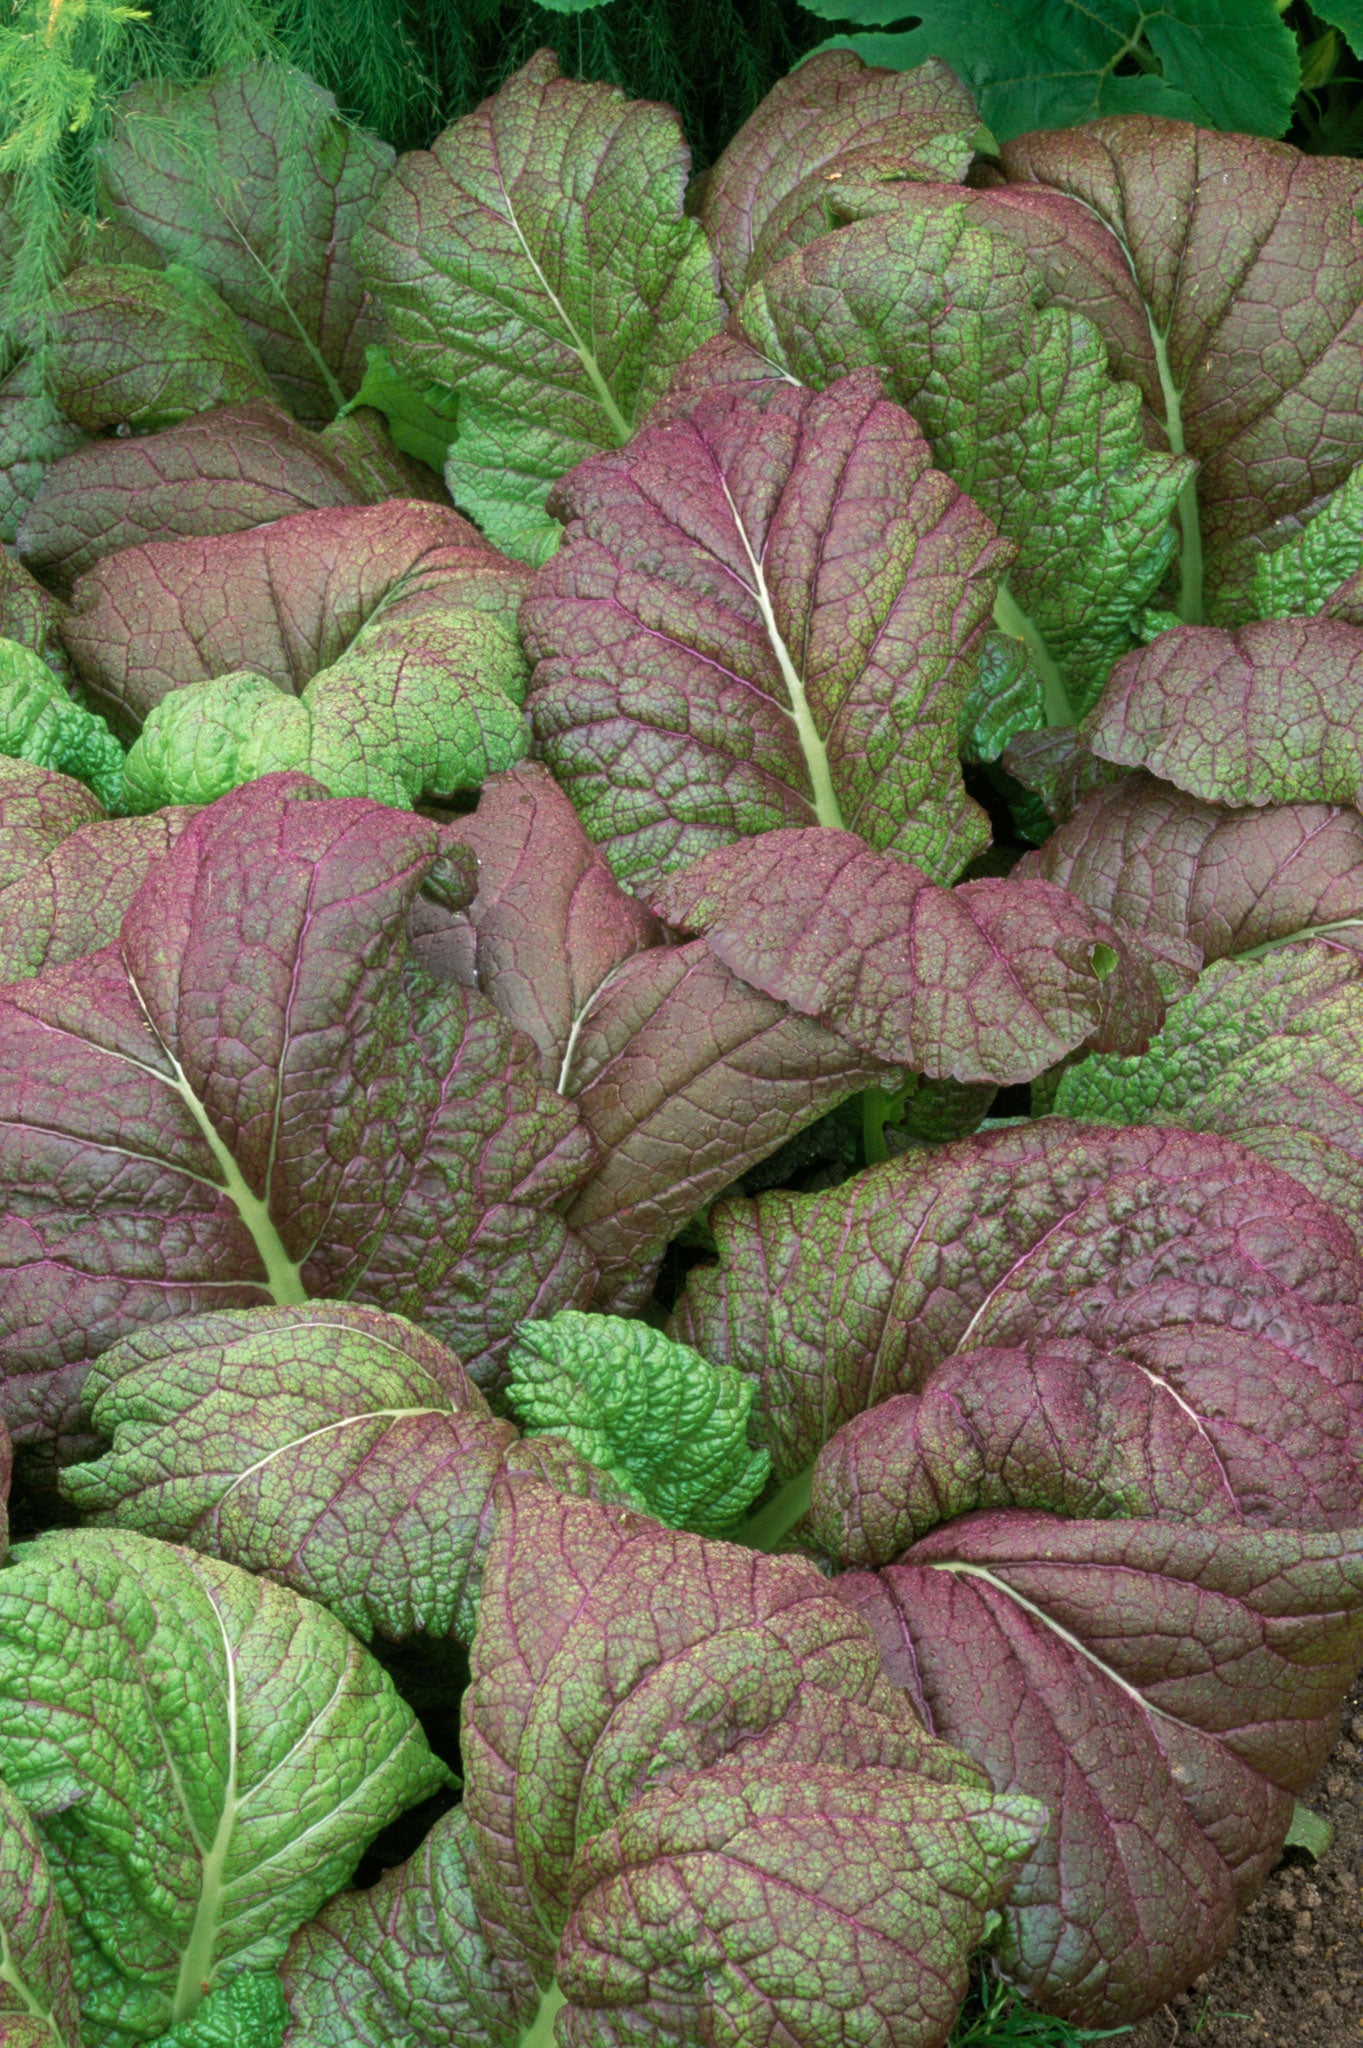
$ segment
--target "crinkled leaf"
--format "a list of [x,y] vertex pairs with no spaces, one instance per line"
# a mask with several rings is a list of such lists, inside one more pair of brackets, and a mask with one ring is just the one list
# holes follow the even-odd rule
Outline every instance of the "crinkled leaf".
[[389,145],[340,120],[333,96],[299,72],[264,64],[187,85],[137,84],[118,102],[112,134],[101,155],[105,210],[116,222],[137,228],[172,263],[187,265],[214,288],[242,324],[251,348],[304,425],[322,425],[362,383],[365,347],[378,341],[378,316],[352,259],[352,242],[395,162]]
[[623,962],[587,1013],[561,1069],[560,1092],[572,1096],[596,1147],[598,1163],[567,1211],[572,1230],[589,1248],[601,1271],[594,1306],[629,1311],[646,1299],[658,1260],[669,1239],[733,1180],[855,1091],[872,1084],[898,1085],[904,1074],[749,985],[718,961],[704,939],[647,951]]
[[1305,1356],[1254,1330],[1174,1325],[1126,1353],[1073,1339],[1039,1340],[1029,1349],[976,1349],[956,1354],[932,1372],[920,1392],[892,1396],[845,1423],[819,1453],[811,1477],[811,1507],[798,1532],[840,1567],[886,1565],[932,1528],[979,1510],[1024,1509],[1080,1518],[1146,1518],[1283,1527],[1347,1527],[1356,1522],[1363,1485],[1363,1377],[1343,1348]]
[[984,879],[941,890],[909,864],[870,852],[854,835],[815,829],[770,834],[706,856],[665,881],[651,900],[668,923],[689,933],[703,931],[710,951],[742,979],[870,1053],[939,1078],[1005,1084],[1030,1079],[1086,1041],[1147,1044],[1164,1007],[1140,948],[1125,945],[1114,928],[1093,918],[1066,892],[1033,880]]
[[591,1260],[555,1213],[584,1176],[592,1150],[573,1107],[540,1086],[536,1051],[474,993],[405,972],[405,915],[439,844],[433,825],[365,801],[325,802],[315,784],[283,777],[234,793],[194,818],[133,899],[115,946],[0,992],[0,1171],[9,1192],[0,1319],[4,1411],[31,1438],[74,1427],[86,1362],[137,1327],[192,1312],[339,1296],[417,1316],[487,1376],[519,1317],[580,1302],[591,1283]]
[[619,886],[601,852],[591,844],[568,798],[542,765],[526,762],[488,780],[475,815],[452,822],[442,834],[442,852],[464,849],[476,856],[477,886],[465,916],[425,907],[416,953],[433,971],[478,986],[510,1021],[531,1035],[541,1049],[545,1080],[571,1093],[571,1067],[579,1033],[616,972],[633,955],[662,941],[662,928],[649,911]]
[[251,1971],[237,1975],[210,1992],[194,2015],[157,2038],[168,2048],[281,2048],[289,2014],[280,1980],[276,1971]]
[[0,1782],[0,2036],[9,2048],[75,2048],[79,2018],[67,1926],[36,1825],[6,1785]]
[[828,1762],[837,1762],[838,1724],[868,1762],[882,1761],[944,1782],[959,1782],[960,1757],[933,1743],[881,1674],[875,1643],[802,1559],[774,1558],[669,1529],[629,1510],[567,1499],[535,1480],[501,1480],[462,1726],[467,1808],[477,1851],[470,1870],[474,1898],[494,1953],[525,1957],[537,1975],[547,1975],[572,1902],[570,1872],[583,1847],[648,1790],[689,1776],[764,1733],[793,1735],[803,1710],[825,1731]]
[[65,609],[60,600],[36,580],[23,565],[4,548],[0,546],[0,635],[28,647],[41,656],[55,672],[65,673],[69,667],[59,630],[60,620]]
[[501,1962],[487,1947],[472,1900],[470,1882],[472,1850],[467,1819],[461,1806],[438,1821],[415,1854],[364,1892],[344,1892],[295,1935],[281,1968],[291,2018],[284,2048],[460,2048],[518,2048],[539,2003],[538,1989],[523,1967]]
[[1347,943],[1351,929],[1363,932],[1363,816],[1353,807],[1298,803],[1241,812],[1204,802],[1139,771],[1090,796],[1013,874],[1045,876],[1071,891],[1101,915],[1153,937],[1188,942],[1208,962],[1268,945],[1306,929],[1339,926],[1338,938]]
[[825,1754],[810,1762],[744,1770],[733,1758],[674,1786],[649,1792],[581,1850],[572,1878],[573,1911],[560,1950],[559,1981],[569,2001],[558,2031],[567,2048],[647,2042],[678,2048],[697,2041],[779,2040],[805,2048],[942,2048],[967,1986],[967,1958],[1036,1839],[1040,1811],[1027,1799],[999,1798],[883,1768],[840,1769]]
[[1006,745],[1019,733],[1047,727],[1045,678],[1036,656],[1026,642],[994,630],[984,637],[974,675],[959,714],[958,743],[962,759],[972,763],[992,763],[999,759]]
[[1142,1058],[1092,1058],[1061,1077],[1054,1105],[1060,1114],[1111,1122],[1176,1123],[1233,1137],[1290,1173],[1333,1207],[1363,1241],[1363,969],[1356,953],[1313,944],[1291,946],[1250,962],[1221,961],[1202,974],[1195,989],[1171,1008],[1164,1030]]
[[1182,512],[1188,517],[1180,578],[1182,618],[1233,621],[1240,613],[1261,548],[1280,539],[1280,522],[1305,517],[1363,460],[1363,227],[1358,218],[1363,170],[1346,158],[1306,154],[1274,142],[1137,114],[1059,133],[1022,135],[1002,148],[1009,186],[990,195],[999,226],[1019,236],[1051,298],[1097,322],[1115,373],[1140,385],[1157,442],[1195,455],[1201,466]]
[[562,1436],[595,1465],[611,1472],[645,1509],[664,1523],[706,1535],[723,1534],[760,1493],[770,1473],[769,1458],[747,1444],[747,1423],[755,1387],[730,1367],[714,1364],[642,1321],[566,1310],[547,1320],[522,1322],[509,1355],[507,1396],[530,1436]]
[[192,2013],[225,1972],[267,1967],[281,1958],[291,1933],[348,1877],[367,1842],[404,1808],[438,1790],[449,1778],[384,1671],[327,1613],[270,1581],[129,1532],[84,1530],[53,1533],[19,1549],[0,1580],[0,1761],[11,1786],[38,1819],[71,1931],[84,2020],[92,2038],[149,2038]]
[[100,716],[75,704],[60,680],[34,650],[14,641],[0,638],[0,753],[84,782],[106,808],[121,808],[123,793],[124,749]]
[[1363,684],[1363,630],[1331,619],[1283,619],[1248,624],[1236,630],[1188,627],[1167,633],[1119,663],[1084,732],[1093,753],[1125,767],[1142,767],[1207,802],[1243,806],[1290,803],[1352,804],[1363,788],[1363,734],[1357,711]]
[[128,810],[211,802],[231,789],[275,771],[311,774],[335,796],[363,796],[406,808],[473,789],[526,751],[530,737],[518,708],[525,675],[514,634],[515,586],[487,575],[487,562],[473,550],[467,573],[447,575],[441,612],[409,624],[386,616],[363,631],[337,661],[311,678],[297,698],[249,670],[176,689],[152,707],[127,759],[122,801]]
[[956,762],[957,730],[976,645],[1006,557],[988,520],[937,470],[910,417],[883,397],[878,376],[862,371],[818,395],[779,380],[709,392],[617,454],[598,457],[567,478],[552,502],[570,524],[563,548],[537,575],[522,614],[527,650],[537,662],[528,703],[540,750],[624,881],[643,886],[717,845],[784,825],[839,825],[947,880],[986,842],[985,819],[965,793]]
[[961,180],[971,164],[978,119],[971,96],[945,64],[931,60],[907,71],[872,70],[848,50],[815,54],[773,87],[706,175],[700,213],[728,295],[737,300],[749,278],[764,268],[765,244],[782,233],[785,216],[809,203],[811,196],[836,201],[838,185],[848,178]]
[[[489,549],[460,514],[428,503],[399,501],[305,512],[239,533],[130,547],[106,558],[81,578],[63,632],[85,684],[127,719],[141,721],[161,699],[180,686],[250,670],[293,692],[348,655],[352,664],[364,654],[370,679],[400,680],[408,655],[419,666],[446,667],[456,687],[464,659],[493,660],[492,638],[501,649],[497,671],[523,676],[514,623],[527,572]],[[472,635],[472,648],[461,652],[461,635]]]
[[1331,601],[1341,585],[1357,575],[1363,560],[1363,467],[1355,468],[1297,532],[1255,560],[1249,600],[1251,615],[1261,619],[1326,612],[1331,616],[1339,615]]
[[1363,1529],[1314,1534],[1295,1529],[1202,1528],[1179,1520],[1082,1520],[1019,1510],[978,1513],[935,1529],[879,1574],[847,1573],[833,1587],[878,1633],[890,1674],[944,1734],[982,1762],[998,1790],[1031,1792],[1049,1805],[1053,1822],[1006,1903],[998,1953],[1010,1979],[1043,2008],[1088,2025],[1135,2020],[1153,2011],[1227,1950],[1237,1918],[1277,1859],[1298,1792],[1310,1784],[1334,1740],[1337,1713],[1363,1650]]
[[140,543],[235,532],[303,511],[395,497],[442,499],[444,495],[420,469],[383,445],[379,418],[368,408],[315,434],[300,426],[275,405],[259,403],[215,408],[155,435],[95,440],[51,466],[24,518],[19,543],[25,560],[63,590],[101,557]]
[[90,789],[74,779],[18,759],[0,756],[0,889],[6,890],[22,879],[75,831],[105,817],[102,805]]
[[586,455],[625,442],[676,364],[717,330],[723,317],[711,255],[700,223],[681,212],[689,157],[675,113],[607,86],[563,79],[551,51],[541,51],[481,106],[448,128],[432,148],[402,157],[356,247],[366,282],[385,306],[392,356],[407,376],[458,388],[458,432],[445,472],[451,493],[507,551],[534,562],[552,550],[558,536],[543,507],[550,483]]
[[233,313],[195,271],[175,262],[159,274],[129,265],[85,264],[68,274],[55,294],[49,389],[64,415],[87,434],[99,434],[116,427],[152,432],[214,407],[273,400],[275,393]]
[[804,1196],[781,1191],[719,1205],[709,1214],[721,1263],[692,1270],[668,1329],[712,1360],[731,1363],[758,1380],[753,1432],[783,1479],[801,1473],[840,1424],[893,1395],[913,1391],[952,1353],[1080,1336],[1105,1347],[1140,1345],[1190,1321],[1220,1328],[1270,1331],[1288,1350],[1350,1352],[1360,1327],[1363,1270],[1345,1224],[1301,1186],[1237,1143],[1175,1130],[1086,1126],[1052,1118],[976,1135],[930,1153],[907,1154],[832,1190]]
[[[144,817],[101,820],[82,825],[0,891],[0,983],[21,980],[95,952],[118,938],[122,920],[148,873],[168,851],[188,822],[188,811],[166,809]],[[0,783],[0,819],[9,811],[8,800]]]
[[43,387],[35,357],[21,352],[9,360],[0,352],[0,545],[14,544],[27,509],[50,466],[82,444],[85,435],[62,415]]
[[535,1472],[563,1490],[618,1492],[559,1443],[520,1445],[513,1424],[496,1419],[451,1352],[402,1318],[341,1303],[187,1316],[123,1339],[94,1362],[85,1392],[94,1428],[113,1448],[94,1462],[67,1467],[61,1488],[87,1518],[179,1542],[269,1576],[322,1604],[359,1637],[401,1640],[416,1633],[472,1640],[483,1560],[490,1534],[489,1489],[502,1468]]
[[762,355],[805,383],[820,386],[864,363],[880,368],[892,396],[909,409],[931,445],[933,458],[1020,550],[1009,575],[998,623],[1041,649],[1056,720],[1088,708],[1114,660],[1133,644],[1130,617],[1153,596],[1171,559],[1176,539],[1170,518],[1191,466],[1179,457],[1150,453],[1143,444],[1138,393],[1109,377],[1101,338],[1089,322],[1057,307],[1037,310],[1038,282],[1027,260],[994,225],[980,195],[909,182],[882,188],[882,213],[824,235],[772,267],[747,291],[735,317],[740,331]]

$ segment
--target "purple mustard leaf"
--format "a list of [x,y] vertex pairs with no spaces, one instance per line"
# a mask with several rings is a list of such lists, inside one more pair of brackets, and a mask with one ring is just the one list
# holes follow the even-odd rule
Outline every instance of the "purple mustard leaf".
[[339,1296],[421,1317],[483,1379],[491,1376],[518,1317],[581,1303],[593,1280],[591,1259],[556,1214],[586,1173],[593,1149],[573,1107],[541,1087],[536,1050],[474,993],[406,972],[406,911],[439,847],[435,826],[362,799],[330,803],[304,778],[267,778],[198,813],[134,897],[115,945],[0,992],[0,1174],[8,1191],[0,1328],[4,1412],[26,1439],[77,1429],[85,1362],[137,1327],[181,1314]]
[[1081,1518],[1166,1518],[1208,1523],[1248,1522],[1263,1526],[1346,1527],[1356,1522],[1363,1485],[1363,1377],[1339,1351],[1303,1355],[1259,1332],[1192,1323],[1173,1326],[1128,1347],[1102,1349],[1078,1339],[1038,1340],[1029,1347],[958,1352],[933,1371],[919,1393],[892,1396],[851,1419],[824,1445],[811,1474],[811,1509],[797,1533],[840,1567],[885,1565],[931,1528],[978,1509],[1026,1508]]
[[1044,1816],[1034,1802],[863,1765],[840,1769],[832,1743],[819,1753],[785,1765],[745,1760],[743,1748],[711,1769],[643,1794],[612,1826],[583,1845],[572,1872],[573,1910],[559,1950],[558,1981],[568,2001],[557,2035],[567,2048],[630,2048],[645,2041],[675,2048],[705,2040],[765,2040],[809,2048],[943,2048],[967,1986],[967,1959],[1035,1841]]
[[1363,172],[1348,159],[1307,154],[1259,137],[1210,131],[1183,122],[1136,115],[1103,119],[1068,131],[1022,135],[1002,147],[1005,182],[984,195],[993,229],[1019,241],[1049,300],[1096,323],[1114,373],[1140,386],[1153,444],[1198,457],[1197,478],[1184,492],[1180,614],[1190,624],[1206,616],[1230,624],[1248,589],[1257,557],[1278,523],[1306,513],[1363,458],[1363,229],[1358,218]]
[[1310,1784],[1333,1742],[1337,1715],[1363,1652],[1363,1533],[1199,1527],[1179,1520],[1069,1520],[1035,1511],[976,1512],[935,1529],[879,1573],[846,1573],[832,1587],[878,1633],[890,1676],[903,1685],[935,1731],[982,1762],[998,1791],[1027,1791],[1048,1804],[1052,1823],[1006,1903],[999,1951],[1007,1973],[1036,2004],[1085,2025],[1134,2021],[1153,2011],[1226,1952],[1237,1920],[1279,1855],[1297,1794]]
[[767,244],[780,235],[787,215],[815,202],[837,203],[840,185],[850,180],[962,180],[971,163],[979,120],[971,95],[944,63],[931,59],[905,72],[868,67],[853,51],[841,49],[817,52],[772,88],[705,176],[699,214],[718,261],[726,295],[736,301],[750,277],[765,268]]
[[[85,956],[116,940],[124,916],[149,872],[169,850],[190,819],[190,810],[172,807],[140,817],[97,819],[78,827],[26,871],[0,890],[0,982],[16,981]],[[10,808],[0,783],[0,821]]]
[[1240,811],[1201,800],[1139,771],[1088,797],[1036,852],[1025,857],[1013,874],[1048,878],[1071,891],[1101,915],[1157,937],[1188,942],[1209,962],[1275,944],[1300,932],[1330,928],[1338,943],[1353,943],[1349,933],[1363,934],[1363,816],[1352,806],[1298,803]]
[[876,1643],[804,1559],[776,1558],[669,1529],[632,1510],[566,1498],[541,1482],[519,1476],[496,1483],[496,1525],[484,1570],[482,1603],[462,1721],[466,1803],[477,1851],[471,1870],[474,1898],[494,1953],[526,1960],[539,1978],[547,1977],[571,1907],[571,1875],[580,1849],[649,1789],[703,1770],[786,1718],[806,1694],[825,1695],[849,1728],[894,1745],[907,1767],[955,1782],[960,1758],[927,1742],[915,1716],[882,1675]]
[[342,1302],[190,1315],[131,1334],[100,1355],[91,1367],[84,1394],[95,1432],[113,1447],[95,1461],[66,1467],[59,1485],[89,1523],[110,1523],[191,1547],[269,1576],[324,1606],[362,1639],[402,1640],[416,1633],[472,1641],[483,1561],[492,1528],[490,1489],[502,1470],[528,1471],[560,1489],[615,1500],[622,1490],[556,1436],[522,1443],[510,1421],[496,1419],[451,1352],[404,1318]]
[[1094,790],[1120,780],[1126,771],[1091,754],[1074,726],[1059,726],[1015,734],[1008,742],[1001,757],[1004,770],[1038,798],[1051,819],[1059,824],[1069,817],[1080,802]]
[[61,843],[83,827],[105,819],[104,808],[92,791],[75,779],[16,758],[0,757],[0,891],[7,891],[37,868]]
[[1191,795],[1236,807],[1291,803],[1353,803],[1363,785],[1363,746],[1356,709],[1363,680],[1363,630],[1333,619],[1293,619],[1253,622],[1237,629],[1186,627],[1167,632],[1118,663],[1083,731],[1092,752],[1123,767],[1146,769]]
[[[488,779],[475,814],[449,824],[442,836],[442,848],[464,847],[477,856],[477,891],[464,916],[472,946],[472,980],[511,1021],[530,1034],[541,1048],[545,1080],[567,1093],[577,1038],[617,970],[637,953],[660,943],[664,935],[656,917],[618,885],[606,860],[587,837],[568,798],[542,765],[527,762]],[[426,922],[432,938],[439,925],[433,917]]]
[[692,858],[750,833],[814,823],[845,828],[949,881],[985,842],[984,817],[965,793],[957,761],[957,728],[976,649],[1008,556],[988,519],[937,470],[911,418],[884,397],[878,375],[867,369],[817,395],[785,380],[720,388],[640,430],[626,448],[588,460],[562,481],[551,503],[568,525],[561,550],[538,571],[522,612],[522,634],[536,666],[527,703],[540,751],[624,883],[642,889]]
[[438,1820],[416,1853],[366,1890],[342,1892],[294,1935],[280,1968],[291,2019],[283,2048],[436,2048],[519,2048],[539,2004],[539,1989],[526,1969],[499,1959],[488,1949],[472,1901],[469,1869],[473,1852],[466,1814],[461,1806]]
[[1168,1129],[1075,1124],[1052,1118],[969,1137],[928,1155],[907,1155],[866,1172],[843,1187],[805,1196],[778,1191],[711,1210],[720,1263],[693,1270],[667,1329],[681,1341],[758,1379],[753,1431],[782,1479],[797,1480],[838,1426],[893,1395],[917,1391],[950,1354],[1078,1339],[1143,1360],[1184,1326],[1265,1334],[1345,1388],[1357,1379],[1356,1345],[1363,1330],[1363,1270],[1346,1223],[1289,1176],[1229,1139]]
[[58,674],[65,675],[69,670],[69,662],[59,632],[59,622],[65,608],[63,603],[34,578],[18,559],[5,548],[0,547],[0,636],[32,649]]
[[853,1092],[871,1085],[900,1086],[905,1074],[751,986],[717,960],[703,939],[685,945],[647,950],[623,963],[585,1018],[559,1084],[573,1099],[596,1148],[597,1165],[566,1211],[571,1228],[592,1253],[601,1274],[593,1306],[627,1312],[645,1299],[667,1240],[736,1178]]
[[1125,945],[1112,926],[1094,919],[1066,892],[1033,880],[985,879],[943,890],[910,864],[872,851],[853,835],[816,827],[770,833],[709,854],[664,881],[652,894],[652,906],[672,927],[704,934],[708,949],[741,979],[829,1029],[863,1051],[943,1079],[1006,1084],[1029,1080],[1089,1041],[1143,1051],[1163,1016],[1163,1002],[1138,945]]
[[217,407],[155,434],[95,440],[50,466],[24,517],[17,545],[26,563],[63,591],[98,560],[125,547],[240,531],[296,513],[399,497],[435,499],[441,495],[432,477],[380,439],[381,417],[367,408],[315,434],[272,403],[256,403]]
[[495,615],[511,638],[526,571],[489,549],[469,523],[451,509],[423,502],[395,500],[372,506],[349,505],[302,512],[225,535],[142,544],[106,557],[80,578],[63,630],[67,646],[86,686],[126,720],[141,723],[153,706],[178,687],[249,669],[295,694],[348,650],[362,633],[396,659],[415,631],[438,626],[446,612]]

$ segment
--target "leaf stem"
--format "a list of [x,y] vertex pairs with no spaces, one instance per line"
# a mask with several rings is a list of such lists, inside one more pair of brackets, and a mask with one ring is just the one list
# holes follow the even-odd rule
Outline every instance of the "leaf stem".
[[743,1525],[733,1540],[757,1551],[771,1551],[808,1510],[811,1502],[813,1467],[812,1463],[781,1486],[777,1493]]
[[995,623],[1004,634],[1024,642],[1034,657],[1043,679],[1043,702],[1048,727],[1073,726],[1078,721],[1062,674],[1035,622],[1020,607],[1004,582],[996,597],[993,610]]
[[568,2002],[555,1979],[543,1997],[529,2032],[522,2039],[521,2048],[555,2048],[555,2016]]

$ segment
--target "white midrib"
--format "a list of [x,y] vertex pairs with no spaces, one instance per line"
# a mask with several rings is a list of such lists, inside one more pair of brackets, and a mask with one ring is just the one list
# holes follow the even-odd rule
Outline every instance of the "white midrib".
[[571,345],[578,356],[600,406],[605,413],[619,444],[623,446],[631,437],[632,429],[617,406],[594,354],[580,335],[566,308],[553,289],[533,254],[517,219],[508,193],[506,217],[537,280],[569,336]]
[[349,1415],[282,1443],[238,1473],[216,1503],[221,1506],[233,1492],[278,1459],[317,1440],[373,1420],[391,1422],[439,1414],[448,1417],[455,1412],[449,1408],[415,1407],[411,1408],[392,1408]]
[[842,830],[844,823],[832,781],[827,752],[812,713],[803,682],[777,624],[762,565],[751,544],[725,478],[719,480],[752,572],[753,582],[748,588],[758,607],[767,636],[790,700],[791,713],[809,773],[818,824]]
[[1005,1581],[982,1566],[956,1561],[931,1563],[930,1569],[976,1578],[996,1589],[1086,1660],[1123,1692],[1147,1715],[1164,1719],[1177,1726],[1184,1725],[1178,1718],[1152,1703],[1077,1637]]
[[0,1925],[0,1985],[8,1985],[18,1994],[28,2015],[45,2023],[57,2048],[64,2048],[65,2038],[58,2025],[51,2005],[40,2000],[21,1973],[8,1941],[6,1929]]
[[172,2024],[189,2018],[201,2003],[211,1980],[214,1952],[224,1899],[224,1871],[237,1816],[238,1718],[237,1677],[234,1653],[215,1602],[210,1601],[222,1635],[227,1678],[227,1732],[229,1764],[217,1829],[207,1849],[202,1852],[199,1896],[191,1929],[185,1943],[172,2006]]
[[171,1084],[191,1113],[223,1177],[224,1187],[250,1234],[267,1272],[267,1289],[277,1306],[304,1305],[309,1299],[301,1277],[301,1263],[290,1260],[266,1204],[252,1192],[228,1146],[222,1140],[180,1066],[163,1041],[159,1041],[173,1072]]

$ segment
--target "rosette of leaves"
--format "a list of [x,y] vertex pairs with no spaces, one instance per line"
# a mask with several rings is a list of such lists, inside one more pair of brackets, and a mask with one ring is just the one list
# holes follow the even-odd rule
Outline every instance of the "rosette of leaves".
[[753,1543],[803,1542],[839,1570],[831,1589],[876,1629],[887,1669],[936,1732],[972,1753],[998,1789],[1026,1789],[1047,1803],[1053,1822],[1004,1906],[1003,1968],[1044,2009],[1095,2026],[1140,2018],[1217,1958],[1281,1849],[1296,1798],[1319,1769],[1363,1641],[1363,1532],[1356,1521],[1363,1456],[1357,1344],[1360,1266],[1341,1219],[1294,1181],[1223,1138],[1139,1128],[1120,1132],[1051,1120],[971,1138],[924,1159],[894,1161],[824,1195],[771,1194],[711,1211],[720,1264],[690,1274],[672,1330],[756,1381],[755,1434],[786,1484],[748,1526]]

